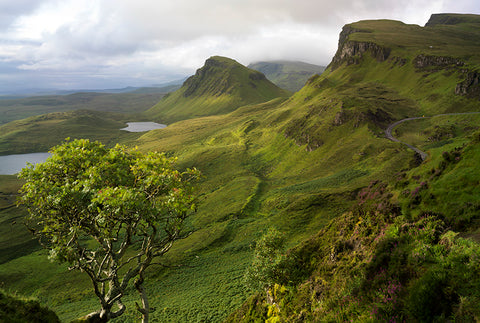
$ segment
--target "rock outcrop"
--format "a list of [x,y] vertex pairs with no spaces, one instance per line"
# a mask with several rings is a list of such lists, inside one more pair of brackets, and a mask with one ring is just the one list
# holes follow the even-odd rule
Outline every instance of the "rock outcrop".
[[453,57],[443,56],[434,56],[421,54],[414,58],[413,63],[416,69],[422,69],[432,67],[438,67],[442,68],[449,67],[456,67],[463,66],[466,64],[460,60]]
[[361,32],[370,32],[363,30],[357,29],[347,25],[343,28],[339,38],[339,45],[336,53],[329,66],[333,70],[335,69],[344,62],[347,62],[347,65],[358,64],[364,53],[370,52],[371,56],[380,62],[387,60],[390,54],[391,49],[377,44],[373,42],[365,42],[349,40],[349,36],[354,33]]
[[464,70],[465,80],[457,84],[455,90],[455,94],[477,99],[480,100],[480,74],[478,71],[474,71]]

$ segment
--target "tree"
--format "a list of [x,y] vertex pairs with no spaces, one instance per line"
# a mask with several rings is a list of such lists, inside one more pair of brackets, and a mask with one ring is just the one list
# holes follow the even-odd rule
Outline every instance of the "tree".
[[141,297],[141,305],[136,304],[144,322],[148,322],[150,308],[143,284],[147,267],[155,264],[155,259],[165,254],[171,247],[174,241],[186,237],[183,227],[184,220],[196,208],[192,184],[200,177],[199,170],[189,169],[181,172],[173,168],[175,160],[157,152],[144,153],[118,145],[108,150],[102,143],[83,140],[67,141],[51,149],[51,157],[41,164],[31,165],[21,171],[19,177],[26,181],[21,190],[20,202],[27,206],[29,213],[26,219],[27,225],[38,238],[42,245],[49,250],[51,258],[70,263],[71,269],[77,269],[88,274],[101,305],[101,309],[86,316],[87,321],[105,322],[123,314],[126,308],[122,301],[128,286],[132,283]]
[[279,266],[284,259],[283,253],[285,245],[285,236],[275,229],[271,228],[257,241],[254,252],[254,257],[251,266],[247,268],[244,277],[244,279],[248,287],[253,290],[264,290],[266,293],[268,303],[274,303],[273,295],[270,291],[274,284],[279,281],[280,272]]

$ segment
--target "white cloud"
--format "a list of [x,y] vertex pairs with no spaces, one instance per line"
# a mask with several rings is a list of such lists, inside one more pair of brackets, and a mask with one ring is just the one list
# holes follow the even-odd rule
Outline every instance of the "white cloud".
[[175,77],[182,73],[192,73],[211,55],[229,56],[245,64],[255,61],[273,59],[296,59],[318,64],[328,64],[336,49],[339,33],[343,24],[359,20],[385,18],[423,25],[432,13],[457,11],[479,13],[480,7],[477,0],[382,0],[321,0],[135,0],[15,0],[0,0],[0,18],[4,18],[0,25],[0,63],[12,64],[20,70],[34,72],[40,77],[42,73],[50,73],[48,77],[88,79],[88,75],[97,79],[117,78],[127,80],[144,78],[146,83],[154,80],[154,72],[161,79],[176,71]]

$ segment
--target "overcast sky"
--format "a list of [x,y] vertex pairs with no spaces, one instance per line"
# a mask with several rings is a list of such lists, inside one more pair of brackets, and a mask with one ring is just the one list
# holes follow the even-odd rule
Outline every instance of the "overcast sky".
[[424,25],[432,13],[451,12],[480,14],[480,1],[475,0],[254,0],[0,0],[0,93],[29,88],[84,89],[99,89],[158,84],[192,74],[211,56],[218,55],[230,57],[245,65],[260,60],[297,60],[327,66],[336,50],[339,32],[344,24],[360,20],[382,18],[400,20],[406,23]]

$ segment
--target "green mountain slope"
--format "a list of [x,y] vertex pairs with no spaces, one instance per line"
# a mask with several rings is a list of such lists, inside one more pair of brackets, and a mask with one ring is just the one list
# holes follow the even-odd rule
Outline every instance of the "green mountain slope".
[[279,88],[265,78],[263,74],[247,68],[231,59],[217,56],[208,59],[203,67],[198,70],[195,75],[186,80],[180,89],[164,98],[156,105],[146,112],[148,116],[164,123],[171,123],[179,120],[203,116],[228,113],[241,106],[264,102],[277,97],[283,97],[289,95],[286,91]]
[[250,64],[248,67],[261,72],[271,81],[278,86],[289,91],[295,92],[302,88],[310,77],[316,74],[321,74],[325,69],[326,67],[302,62],[288,61],[270,61],[268,62],[258,62]]
[[[281,265],[277,279],[278,285],[272,291],[276,305],[268,301],[263,292],[254,296],[227,320],[232,322],[271,321],[417,321],[428,322],[448,320],[478,321],[480,317],[480,302],[478,270],[480,219],[476,210],[480,204],[476,170],[479,166],[478,115],[455,115],[404,122],[395,133],[401,141],[415,144],[429,154],[425,163],[411,161],[410,165],[394,168],[378,167],[396,177],[385,180],[380,177],[358,192],[350,210],[330,223],[315,236],[292,250]],[[345,26],[340,36],[339,48],[327,71],[320,77],[313,78],[295,97],[309,97],[311,102],[300,125],[292,132],[296,141],[307,145],[313,142],[326,144],[331,133],[324,125],[329,120],[318,116],[318,101],[321,97],[339,100],[333,123],[339,125],[353,122],[349,136],[366,122],[379,137],[386,124],[404,117],[479,110],[478,80],[480,15],[434,15],[426,27],[411,26],[392,21],[364,21]],[[366,143],[360,159],[371,155]]]
[[[418,145],[429,155],[422,164],[412,151],[402,144],[387,140],[383,132],[390,123],[408,117],[460,111],[480,111],[476,91],[479,62],[479,50],[468,52],[464,48],[478,49],[478,22],[470,16],[469,21],[451,25],[439,24],[422,28],[393,21],[364,21],[345,26],[340,38],[339,49],[325,73],[311,78],[305,86],[291,97],[238,107],[233,112],[179,121],[164,129],[149,132],[127,142],[145,151],[159,150],[178,157],[180,167],[197,166],[205,176],[198,188],[201,200],[197,213],[190,218],[191,235],[174,246],[163,262],[178,266],[150,270],[146,288],[156,309],[151,318],[163,322],[224,321],[234,309],[241,308],[229,318],[233,321],[275,320],[294,321],[397,321],[457,319],[462,322],[479,320],[478,244],[462,238],[479,236],[478,174],[480,150],[477,116],[439,117],[402,123],[393,133],[403,141]],[[95,300],[86,280],[48,262],[40,251],[0,264],[0,280],[9,288],[32,294],[56,310],[62,320],[70,320],[88,312]],[[288,250],[274,293],[278,305],[270,305],[261,291],[245,302],[254,293],[246,288],[242,277],[252,260],[252,246],[270,226],[285,233]],[[197,78],[203,78],[189,97],[184,96],[189,84],[170,96],[187,113],[187,102],[202,108],[221,83],[215,75],[199,72]],[[136,320],[134,299],[126,297],[125,322]],[[40,278],[32,279],[32,264],[45,266]],[[174,112],[165,105],[165,114]]]
[[138,134],[130,133],[119,129],[126,127],[127,116],[105,112],[92,111],[88,110],[77,110],[75,111],[50,113],[14,121],[0,126],[0,155],[28,153],[35,152],[43,152],[48,151],[50,147],[60,144],[66,137],[75,138],[88,138],[94,140],[100,140],[106,144],[113,145],[123,139],[138,137]]

